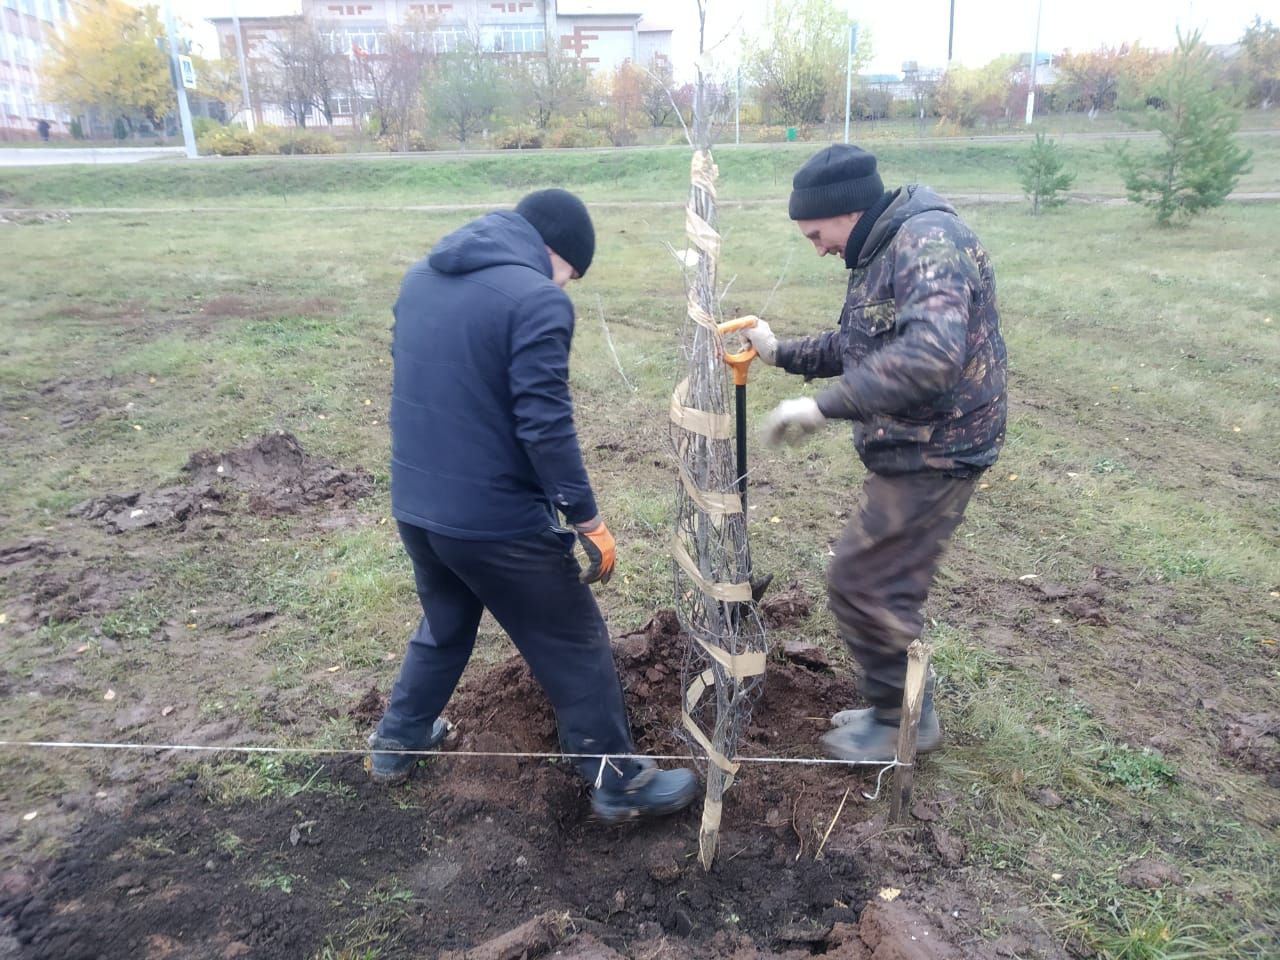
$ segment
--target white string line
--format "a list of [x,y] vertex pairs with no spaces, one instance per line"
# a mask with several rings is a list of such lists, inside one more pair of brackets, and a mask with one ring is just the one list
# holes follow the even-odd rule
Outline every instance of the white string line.
[[[693,758],[688,755],[612,754],[591,754],[548,752],[485,751],[296,747],[240,745],[236,746],[216,745],[57,741],[0,740],[0,747],[17,748],[172,751],[257,754],[290,754],[314,756],[366,756],[375,753],[402,756],[460,758],[489,758],[597,760],[603,764],[609,760],[650,760],[672,762],[686,762]],[[740,756],[732,759],[738,763],[858,766],[882,766],[881,775],[890,768],[912,766],[898,761],[859,761],[824,758],[758,757]]]

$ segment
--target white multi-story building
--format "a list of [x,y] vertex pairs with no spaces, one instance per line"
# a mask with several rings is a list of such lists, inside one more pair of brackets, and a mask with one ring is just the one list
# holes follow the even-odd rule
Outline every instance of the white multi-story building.
[[40,95],[38,77],[39,63],[61,24],[69,22],[75,13],[75,4],[64,0],[4,0],[0,12],[0,139],[35,138],[41,120],[46,121],[54,133],[66,133],[72,118],[65,108],[43,102]]
[[[478,40],[481,48],[498,55],[525,56],[546,52],[549,38],[566,54],[580,58],[592,71],[612,71],[627,60],[644,65],[671,57],[671,28],[645,20],[642,0],[435,0],[367,0],[352,2],[325,0],[302,0],[299,15],[238,18],[251,81],[268,67],[272,43],[280,40],[301,16],[319,27],[334,54],[380,56],[389,30],[408,24],[424,24],[434,51],[447,54],[470,39]],[[288,126],[292,121],[281,107],[263,101],[256,89],[251,92],[257,121]],[[235,31],[231,17],[209,18],[217,31],[222,57],[236,57]],[[334,123],[350,124],[353,105],[348,97],[337,97]]]
[[623,0],[559,0],[554,3],[551,23],[562,50],[575,54],[595,70],[611,71],[625,61],[647,66],[656,59],[670,61],[672,34],[671,28],[646,19],[640,3]]

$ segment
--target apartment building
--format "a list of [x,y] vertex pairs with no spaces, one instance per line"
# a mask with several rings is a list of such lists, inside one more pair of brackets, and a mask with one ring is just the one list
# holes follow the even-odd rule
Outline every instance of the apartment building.
[[[671,55],[672,28],[645,19],[642,0],[435,0],[365,0],[361,2],[301,0],[301,14],[287,17],[240,17],[240,28],[250,76],[256,121],[276,125],[292,125],[293,119],[279,106],[263,100],[256,79],[269,69],[272,45],[302,16],[318,26],[333,54],[381,56],[388,31],[409,24],[424,24],[431,48],[440,54],[453,51],[473,37],[485,50],[501,56],[528,56],[545,52],[550,37],[565,53],[580,58],[592,71],[611,71],[627,60],[644,64]],[[234,25],[229,17],[209,18],[217,32],[222,56],[232,59],[236,54]],[[335,97],[335,125],[351,124],[355,106],[349,97]]]
[[4,0],[0,12],[0,139],[29,139],[37,136],[37,126],[42,119],[48,122],[52,132],[66,134],[72,117],[65,108],[43,102],[39,89],[39,63],[61,24],[69,22],[75,13],[75,5],[67,0]]

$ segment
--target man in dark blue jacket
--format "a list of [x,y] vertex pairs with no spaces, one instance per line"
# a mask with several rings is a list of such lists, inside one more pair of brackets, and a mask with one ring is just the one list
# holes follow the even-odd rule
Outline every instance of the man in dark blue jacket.
[[[587,584],[608,581],[614,566],[615,542],[599,515],[577,441],[567,373],[575,313],[563,287],[584,275],[594,257],[595,231],[583,202],[564,190],[544,190],[526,196],[513,212],[490,213],[446,237],[406,274],[394,309],[391,480],[393,513],[413,568],[424,615],[410,643],[387,711],[370,741],[374,779],[398,783],[411,773],[416,757],[381,751],[433,749],[449,730],[440,715],[470,658],[483,609],[487,608],[515,643],[555,708],[563,752],[590,756],[577,762],[584,776],[599,783],[591,796],[594,813],[607,820],[672,813],[690,804],[697,782],[689,770],[658,771],[649,760],[600,759],[635,753],[606,627]],[[590,565],[582,573],[571,549],[580,540]]]

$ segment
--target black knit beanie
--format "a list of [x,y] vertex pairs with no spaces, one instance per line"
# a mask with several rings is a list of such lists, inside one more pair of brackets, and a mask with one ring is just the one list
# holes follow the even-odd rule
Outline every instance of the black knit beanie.
[[789,205],[789,217],[794,220],[814,220],[867,210],[882,198],[884,189],[874,155],[853,145],[837,144],[824,149],[808,160],[795,175]]
[[532,225],[548,247],[571,265],[580,276],[584,276],[593,259],[595,244],[594,228],[586,207],[578,197],[562,189],[548,189],[527,194],[517,205],[516,212]]

